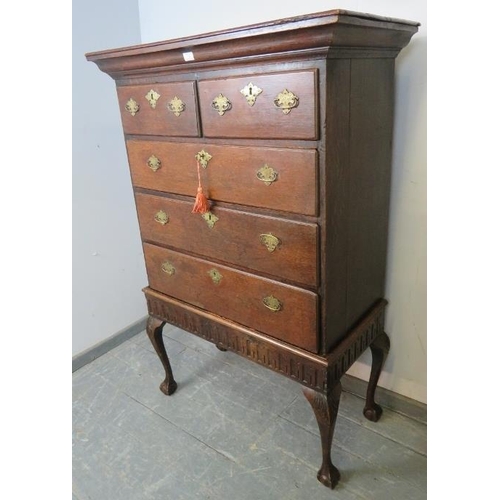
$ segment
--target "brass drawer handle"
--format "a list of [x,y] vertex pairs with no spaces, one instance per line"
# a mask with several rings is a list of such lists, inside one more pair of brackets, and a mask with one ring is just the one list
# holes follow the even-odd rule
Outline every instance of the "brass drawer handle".
[[212,158],[213,157],[209,153],[202,149],[202,150],[198,152],[195,156],[195,158],[203,168],[207,168],[209,162]]
[[154,90],[152,88],[145,96],[145,97],[149,103],[151,108],[155,110],[157,102],[161,95]]
[[269,309],[274,312],[279,312],[282,308],[282,304],[277,298],[272,295],[265,297],[262,300],[263,304]]
[[217,269],[214,268],[207,272],[215,285],[218,285],[223,277]]
[[185,110],[185,104],[181,99],[176,96],[174,96],[174,97],[168,104],[168,109],[177,117],[179,117],[181,113]]
[[278,172],[274,170],[271,166],[270,166],[266,164],[258,170],[256,174],[257,178],[262,181],[267,185],[269,186],[270,185],[277,180],[278,176]]
[[274,101],[275,106],[283,111],[284,114],[289,114],[291,110],[299,105],[299,99],[294,93],[289,91],[285,88],[282,92],[278,94]]
[[158,159],[155,155],[151,155],[153,156],[150,156],[147,162],[149,168],[155,172],[159,169],[161,168],[161,162],[159,158]]
[[169,221],[169,216],[162,210],[161,210],[156,213],[154,218],[156,222],[160,223],[162,225],[166,225]]
[[278,238],[270,233],[265,233],[267,234],[261,234],[260,236],[260,240],[262,244],[266,247],[269,252],[273,252],[281,242]]
[[140,107],[138,103],[132,98],[130,98],[127,102],[125,106],[126,110],[133,116],[138,112]]
[[172,276],[174,273],[175,275],[175,269],[173,265],[168,261],[166,261],[162,263],[161,266],[162,271],[170,276]]
[[223,95],[224,94],[220,94],[212,100],[212,108],[217,111],[220,116],[223,116],[225,112],[231,109],[232,105],[228,98]]
[[245,98],[247,102],[250,106],[254,105],[257,97],[262,93],[262,89],[250,82],[250,83],[246,85],[243,89],[240,90],[240,92]]

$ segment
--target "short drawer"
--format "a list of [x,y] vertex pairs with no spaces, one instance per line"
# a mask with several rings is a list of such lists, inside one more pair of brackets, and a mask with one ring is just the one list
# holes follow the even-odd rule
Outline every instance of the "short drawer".
[[122,86],[117,89],[124,132],[128,134],[159,135],[196,137],[200,135],[197,110],[195,83],[191,81],[174,83],[131,86]]
[[212,80],[203,80],[198,83],[201,119],[204,137],[235,138],[297,139],[314,140],[318,138],[318,116],[316,90],[316,70],[270,74],[258,74],[249,76]]
[[266,208],[308,215],[317,215],[317,152],[312,149],[296,149],[274,148],[151,141],[129,140],[127,146],[133,184],[139,187],[195,197],[198,184],[196,156],[201,154],[205,161],[201,163],[201,179],[205,194],[212,200]]
[[207,257],[214,256],[219,260],[295,282],[313,287],[317,286],[317,225],[286,220],[216,207],[211,210],[210,221],[200,215],[191,213],[193,204],[185,201],[175,200],[170,198],[137,193],[136,200],[140,226],[143,240],[170,246]]
[[161,292],[284,341],[313,352],[317,352],[317,314],[318,298],[315,293],[243,272],[205,260],[145,243],[144,250],[150,287]]

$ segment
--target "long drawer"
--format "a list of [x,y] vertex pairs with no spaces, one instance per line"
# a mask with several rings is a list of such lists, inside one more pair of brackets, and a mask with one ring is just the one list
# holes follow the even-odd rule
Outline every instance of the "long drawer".
[[317,322],[318,297],[315,293],[268,279],[256,276],[208,261],[145,243],[144,250],[150,287],[161,292],[284,341],[317,353],[318,346],[316,330]]
[[212,221],[208,221],[198,214],[191,214],[193,203],[137,192],[136,199],[142,238],[147,241],[155,242],[209,257],[213,256],[220,260],[272,275],[305,285],[317,286],[317,225],[264,216],[215,207],[211,211],[214,217]]
[[191,196],[195,196],[198,184],[196,156],[200,159],[201,180],[205,192],[211,200],[222,201],[256,207],[260,207],[309,215],[317,215],[317,154],[315,149],[295,149],[170,142],[156,141],[128,140],[127,148],[133,184],[138,187]]

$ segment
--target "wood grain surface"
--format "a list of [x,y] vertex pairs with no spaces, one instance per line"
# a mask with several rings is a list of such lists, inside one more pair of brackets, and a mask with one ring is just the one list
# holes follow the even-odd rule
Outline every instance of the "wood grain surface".
[[[257,144],[253,146],[236,146],[163,141],[151,141],[127,140],[127,148],[133,184],[139,187],[195,197],[198,184],[196,161],[196,154],[203,150],[212,156],[206,169],[201,168],[201,180],[204,191],[210,200],[221,201],[309,215],[317,215],[317,152],[313,149],[298,149],[261,147]],[[269,185],[258,179],[256,172],[267,164],[277,172],[277,180]],[[155,172],[148,167],[148,160],[154,154],[161,162],[161,167]]]
[[[166,197],[137,193],[136,200],[140,226],[143,240],[171,247],[222,261],[259,272],[263,272],[293,282],[313,287],[317,286],[317,225],[297,222],[216,207],[211,210],[219,219],[211,229],[199,214],[191,214],[193,203]],[[271,253],[261,241],[260,234],[271,234],[281,241]],[[168,216],[168,223],[163,225],[155,220],[155,214],[162,209]]]
[[[204,136],[209,137],[307,139],[313,140],[318,138],[316,86],[316,74],[314,70],[309,71],[271,74],[257,74],[250,76],[211,80],[200,80],[198,84],[200,103],[200,110]],[[286,89],[298,97],[298,105],[285,114],[274,102],[277,96]],[[256,85],[263,91],[257,97],[254,105],[250,106],[240,91],[249,83]],[[231,103],[232,107],[221,116],[212,106],[212,101],[220,94],[224,95]]]
[[[232,268],[145,243],[144,250],[150,287],[161,292],[226,318],[231,319],[249,327],[313,352],[317,352],[317,310],[318,296],[312,292],[239,271]],[[275,313],[263,304],[263,298],[273,296],[281,302],[281,309]],[[162,271],[162,265],[167,261],[175,268],[174,274],[170,275]],[[214,283],[209,274],[214,268],[222,277],[219,284]]]
[[[197,104],[195,88],[195,82],[191,81],[179,82],[145,85],[130,85],[117,87],[118,97],[124,132],[130,134],[141,134],[196,137],[200,135],[197,111]],[[185,109],[177,117],[168,107],[168,103],[177,96],[185,104]],[[155,108],[151,107],[145,96],[152,89],[160,95]],[[134,116],[126,109],[126,104],[131,98],[137,102],[139,109]]]

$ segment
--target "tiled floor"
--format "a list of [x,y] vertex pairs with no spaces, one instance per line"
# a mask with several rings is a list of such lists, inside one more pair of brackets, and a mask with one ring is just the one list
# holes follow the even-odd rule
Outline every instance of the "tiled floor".
[[386,409],[380,421],[374,425],[362,417],[363,399],[343,392],[334,438],[333,461],[341,473],[341,482],[333,492],[317,482],[316,473],[321,461],[319,433],[312,412],[298,384],[234,354],[219,351],[211,344],[168,325],[164,329],[165,342],[178,386],[177,392],[168,398],[157,389],[163,375],[160,363],[144,332],[74,373],[73,378],[74,421],[73,428],[73,500],[178,500],[215,499],[220,500],[315,499],[417,500],[426,498],[426,424]]

